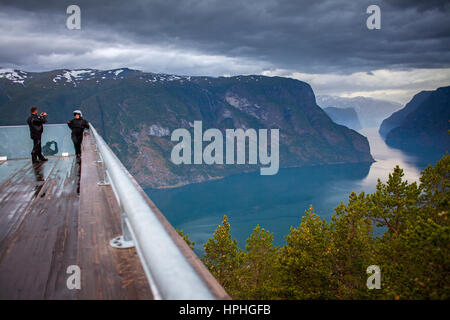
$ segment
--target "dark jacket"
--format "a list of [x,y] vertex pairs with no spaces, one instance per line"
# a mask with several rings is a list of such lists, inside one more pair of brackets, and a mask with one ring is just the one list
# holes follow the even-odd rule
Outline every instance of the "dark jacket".
[[43,124],[47,122],[47,117],[45,116],[41,116],[43,117],[33,114],[32,114],[28,117],[27,122],[28,123],[30,130],[30,135],[31,139],[40,139],[43,132]]
[[72,135],[75,136],[82,136],[83,134],[84,129],[88,129],[89,128],[89,124],[88,121],[80,117],[79,119],[75,118],[68,122],[68,125],[69,127],[72,131]]

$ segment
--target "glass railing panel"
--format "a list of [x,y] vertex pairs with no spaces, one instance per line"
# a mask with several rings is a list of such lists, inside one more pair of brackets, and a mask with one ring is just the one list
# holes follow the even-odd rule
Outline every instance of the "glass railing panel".
[[[33,146],[33,142],[30,137],[29,127],[25,125],[23,126],[0,126],[0,156],[7,156],[8,159],[13,159],[30,158]],[[64,153],[68,153],[70,155],[74,155],[75,151],[71,137],[71,131],[66,124],[49,124],[44,126],[44,131],[42,137],[42,152],[44,156],[60,156]]]

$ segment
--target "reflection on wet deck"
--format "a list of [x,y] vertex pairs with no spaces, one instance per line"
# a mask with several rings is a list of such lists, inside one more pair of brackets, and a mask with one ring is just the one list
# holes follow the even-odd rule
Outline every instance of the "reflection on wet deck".
[[[120,218],[120,211],[110,186],[97,186],[103,171],[95,161],[97,157],[89,135],[83,145],[83,155],[81,163],[74,157],[50,157],[48,162],[32,165],[31,160],[11,160],[0,163],[0,299],[151,299],[152,295],[138,258],[135,249],[114,249],[109,246],[109,240],[121,233]],[[67,289],[67,268],[72,265],[78,265],[81,270],[81,290]]]

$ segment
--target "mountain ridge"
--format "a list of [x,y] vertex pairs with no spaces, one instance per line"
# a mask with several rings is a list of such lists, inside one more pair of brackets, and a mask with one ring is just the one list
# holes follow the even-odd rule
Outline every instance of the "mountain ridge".
[[343,108],[353,108],[357,113],[361,125],[364,128],[378,127],[384,119],[403,106],[402,105],[393,101],[377,99],[359,96],[350,98],[326,95],[317,95],[317,103],[321,108],[333,107],[342,109]]
[[170,151],[174,144],[170,139],[170,133],[177,128],[192,130],[192,123],[196,120],[202,120],[204,129],[217,128],[223,132],[226,128],[280,128],[280,167],[295,167],[308,165],[373,162],[367,139],[355,131],[334,123],[324,111],[318,106],[311,86],[305,82],[289,78],[262,76],[258,75],[223,77],[185,76],[151,73],[124,68],[100,71],[87,68],[78,70],[63,69],[37,73],[28,73],[18,70],[0,70],[0,111],[9,116],[0,118],[0,125],[23,124],[31,105],[36,105],[49,113],[49,123],[65,123],[71,116],[73,109],[80,108],[88,120],[95,126],[128,169],[144,187],[170,187],[216,179],[232,174],[259,170],[259,166],[249,165],[176,165],[170,162]]
[[395,112],[387,118],[383,120],[380,126],[379,132],[382,137],[386,138],[387,134],[394,128],[400,126],[405,119],[409,114],[417,109],[420,105],[429,95],[432,91],[422,91],[413,96],[413,97],[403,108]]
[[396,148],[416,152],[445,152],[449,150],[450,146],[450,135],[448,134],[450,127],[449,121],[450,119],[450,86],[445,86],[429,92],[423,90],[422,95],[415,95],[409,104],[405,108],[409,107],[410,110],[399,125],[388,132],[386,136],[386,143]]

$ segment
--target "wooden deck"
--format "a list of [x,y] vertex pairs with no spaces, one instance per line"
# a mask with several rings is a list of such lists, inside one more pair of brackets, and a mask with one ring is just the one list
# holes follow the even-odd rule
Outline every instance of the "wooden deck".
[[[11,160],[0,164],[0,299],[151,299],[152,295],[138,258],[135,249],[115,249],[109,246],[109,240],[121,233],[120,220],[120,211],[110,186],[98,186],[97,183],[102,177],[101,165],[96,163],[97,157],[89,134],[83,144],[83,152],[81,164],[74,157],[60,158],[50,158],[48,162],[33,166],[30,160]],[[81,289],[68,289],[66,283],[69,276],[66,271],[70,265],[78,265],[81,270]]]

